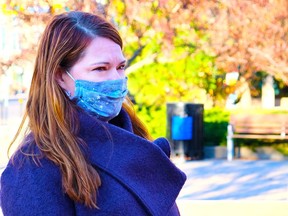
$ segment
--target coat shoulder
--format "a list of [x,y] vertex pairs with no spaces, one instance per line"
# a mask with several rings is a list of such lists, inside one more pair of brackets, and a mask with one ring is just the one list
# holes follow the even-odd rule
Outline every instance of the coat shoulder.
[[61,205],[66,206],[66,207],[72,205],[68,197],[63,193],[60,169],[48,159],[43,157],[37,160],[34,158],[28,155],[26,150],[24,149],[17,151],[6,167],[1,176],[1,207],[5,215],[47,215],[48,211],[52,215],[58,212]]

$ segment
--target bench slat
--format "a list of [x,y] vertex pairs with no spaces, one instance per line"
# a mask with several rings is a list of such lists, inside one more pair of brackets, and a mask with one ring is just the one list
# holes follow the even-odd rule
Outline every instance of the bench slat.
[[277,123],[273,122],[275,123],[270,122],[266,123],[268,122],[244,122],[238,121],[240,122],[231,122],[230,124],[234,125],[236,127],[265,127],[263,128],[268,127],[287,127],[288,125],[288,123]]
[[230,117],[230,121],[233,122],[234,120],[237,121],[241,120],[248,121],[252,121],[259,122],[259,121],[263,122],[267,121],[268,122],[283,122],[288,121],[288,115],[286,114],[234,114],[233,116],[233,113]]
[[267,134],[279,136],[284,134],[288,134],[288,115],[286,114],[253,114],[255,115],[247,114],[238,114],[236,115],[231,115],[230,120],[230,124],[232,125],[233,129],[233,133],[238,134]]
[[283,133],[287,134],[288,130],[283,130],[280,128],[250,128],[252,127],[248,128],[243,128],[235,127],[233,131],[238,134],[239,133],[246,134],[244,133],[253,134],[277,134],[279,135]]
[[269,139],[274,140],[272,139],[283,140],[288,140],[288,136],[287,135],[285,136],[277,135],[273,135],[267,134],[269,135],[262,134],[264,135],[254,134],[234,134],[230,137],[232,138],[236,138],[251,139]]

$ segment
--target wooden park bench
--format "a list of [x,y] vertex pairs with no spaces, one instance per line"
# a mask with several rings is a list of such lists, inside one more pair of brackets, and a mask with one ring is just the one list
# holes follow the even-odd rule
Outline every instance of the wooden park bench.
[[227,160],[233,160],[235,151],[234,146],[234,139],[251,139],[284,140],[288,140],[288,114],[231,114],[230,119],[227,130]]

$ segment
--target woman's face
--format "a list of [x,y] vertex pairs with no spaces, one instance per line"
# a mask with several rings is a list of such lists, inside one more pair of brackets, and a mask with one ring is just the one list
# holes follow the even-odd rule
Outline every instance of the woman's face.
[[[98,37],[93,39],[89,46],[85,50],[81,57],[76,63],[69,71],[69,72],[75,80],[84,80],[96,82],[111,80],[120,79],[125,77],[125,68],[126,60],[124,57],[120,46],[111,40],[102,37]],[[57,80],[60,86],[65,90],[71,93],[71,96],[74,96],[75,83],[72,79],[67,73],[63,73]]]

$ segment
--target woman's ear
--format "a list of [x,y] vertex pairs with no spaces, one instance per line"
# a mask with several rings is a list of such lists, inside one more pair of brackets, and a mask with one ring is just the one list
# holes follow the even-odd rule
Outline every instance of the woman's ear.
[[70,97],[74,95],[75,84],[73,79],[69,75],[66,71],[60,68],[57,72],[55,76],[55,80],[59,85],[66,93],[68,97]]
[[60,86],[62,89],[66,90],[67,86],[67,80],[66,82],[67,77],[65,76],[67,76],[65,72],[64,74],[62,69],[58,69],[57,73],[56,74],[56,78],[55,76],[56,81]]

